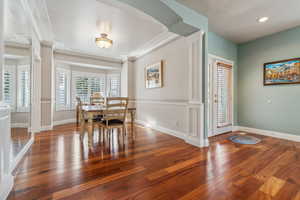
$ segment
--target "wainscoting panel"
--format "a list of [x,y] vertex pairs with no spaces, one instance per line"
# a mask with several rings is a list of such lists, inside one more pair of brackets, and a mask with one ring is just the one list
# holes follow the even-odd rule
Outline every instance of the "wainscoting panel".
[[186,105],[188,104],[181,101],[163,101],[145,100],[140,101],[135,101],[135,105],[137,109],[136,117],[137,121],[142,121],[144,125],[151,127],[162,127],[169,130],[173,130],[172,132],[183,134],[179,138],[184,138],[187,130],[187,120]]
[[202,103],[199,107],[199,105],[190,105],[187,107],[188,119],[188,129],[186,139],[187,142],[192,144],[196,146],[203,147],[208,145],[208,140],[205,140],[204,133],[204,107]]

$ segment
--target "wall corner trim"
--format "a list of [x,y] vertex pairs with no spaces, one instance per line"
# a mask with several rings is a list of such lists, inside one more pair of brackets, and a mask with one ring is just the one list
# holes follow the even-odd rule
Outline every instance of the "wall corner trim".
[[287,140],[298,142],[300,142],[300,135],[295,135],[288,133],[279,132],[267,130],[259,129],[248,127],[239,126],[236,126],[232,129],[235,131],[243,131],[253,133],[260,135],[262,135],[277,138]]

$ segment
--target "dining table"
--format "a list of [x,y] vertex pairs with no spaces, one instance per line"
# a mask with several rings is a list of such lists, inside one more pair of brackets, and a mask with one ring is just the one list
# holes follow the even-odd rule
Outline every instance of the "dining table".
[[[92,146],[93,140],[92,142],[93,136],[94,118],[97,116],[101,116],[106,110],[106,106],[104,105],[83,105],[81,109],[81,111],[83,115],[78,115],[81,116],[85,116],[86,118],[87,119],[82,119],[79,117],[77,118],[78,122],[76,123],[80,123],[81,131],[81,137],[83,137],[83,133],[85,132],[85,128],[87,124],[88,138],[89,143],[88,141],[89,146]],[[136,109],[135,107],[129,107],[128,109],[127,107],[127,112],[130,116],[130,120],[131,128],[132,134],[134,130],[134,123],[135,119]]]

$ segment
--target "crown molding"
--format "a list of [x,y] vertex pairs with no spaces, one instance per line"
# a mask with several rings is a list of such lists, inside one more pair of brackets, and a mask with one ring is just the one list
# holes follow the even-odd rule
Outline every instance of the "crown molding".
[[46,40],[40,42],[41,44],[41,46],[52,48],[54,45],[54,43],[50,41],[44,41]]
[[5,46],[8,47],[16,48],[25,49],[29,49],[31,48],[31,44],[20,43],[16,42],[9,41],[5,41]]
[[93,68],[111,70],[121,70],[122,66],[123,63],[121,59],[99,56],[88,54],[76,51],[65,50],[61,50],[55,49],[54,52],[55,62],[76,66],[86,67]]
[[146,43],[138,49],[129,54],[130,59],[132,60],[136,60],[141,57],[153,51],[158,48],[159,48],[172,41],[176,39],[181,36],[174,33],[167,31],[158,35],[151,40]]
[[56,49],[55,48],[54,53],[59,54],[61,54],[69,56],[75,56],[83,58],[87,58],[92,59],[99,60],[103,61],[108,62],[119,64],[121,64],[123,63],[121,59],[109,57],[95,55],[84,53],[84,52],[68,50]]

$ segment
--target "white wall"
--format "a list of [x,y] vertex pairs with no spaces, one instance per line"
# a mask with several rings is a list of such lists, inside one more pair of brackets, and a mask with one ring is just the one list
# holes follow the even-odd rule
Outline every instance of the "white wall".
[[[134,80],[135,78],[134,86],[133,99],[137,108],[137,120],[150,125],[153,126],[169,129],[178,134],[182,134],[178,137],[185,137],[183,136],[187,131],[187,116],[188,88],[188,44],[186,38],[181,37],[165,45],[140,58],[134,62]],[[164,73],[163,78],[164,80],[162,88],[152,89],[145,89],[144,68],[147,66],[155,63],[161,61],[162,59],[164,63],[163,70]]]

